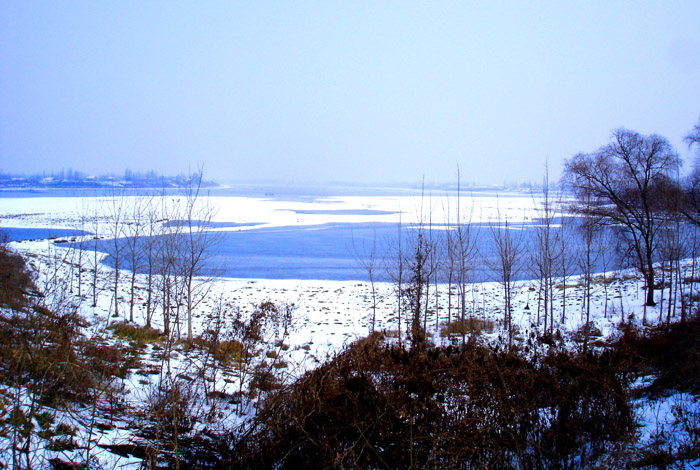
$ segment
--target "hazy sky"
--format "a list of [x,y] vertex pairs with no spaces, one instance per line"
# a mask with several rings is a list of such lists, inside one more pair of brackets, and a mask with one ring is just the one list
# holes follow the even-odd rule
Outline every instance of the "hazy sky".
[[666,136],[686,160],[690,154],[681,139],[700,119],[700,1],[420,1],[62,1],[0,0],[0,171],[17,172],[52,171],[70,167],[92,173],[154,170],[172,175],[203,164],[206,177],[221,180],[258,180],[379,182],[454,181],[458,163],[464,180],[480,182],[541,181],[547,159],[553,179],[559,177],[562,160],[580,151],[592,151],[608,142],[611,131],[617,126]]

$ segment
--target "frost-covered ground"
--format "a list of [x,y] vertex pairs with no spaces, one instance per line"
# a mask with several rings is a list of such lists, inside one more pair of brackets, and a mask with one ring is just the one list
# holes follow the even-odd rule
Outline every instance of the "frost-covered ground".
[[[357,281],[219,279],[214,282],[209,297],[197,306],[194,316],[194,332],[196,336],[211,327],[218,306],[249,311],[264,301],[294,305],[293,325],[276,360],[287,365],[280,370],[289,379],[323,361],[345,345],[369,333],[371,313],[370,283]],[[217,208],[215,220],[219,222],[258,223],[257,227],[240,227],[235,229],[251,230],[264,226],[318,225],[333,222],[396,222],[400,211],[403,223],[414,223],[432,209],[432,223],[441,223],[448,212],[454,210],[454,200],[448,204],[441,200],[428,201],[418,196],[384,196],[380,197],[341,197],[302,201],[288,201],[265,198],[215,197],[210,200]],[[140,408],[148,399],[147,395],[164,372],[188,377],[200,372],[208,376],[196,388],[199,394],[214,391],[233,395],[239,387],[240,371],[205,369],[202,353],[176,346],[165,361],[163,352],[150,346],[143,351],[141,368],[122,381],[124,402],[132,409]],[[618,335],[618,325],[623,321],[657,323],[668,302],[645,308],[643,282],[633,271],[600,274],[592,292],[591,319],[600,332],[599,341]],[[93,212],[104,200],[92,198],[0,198],[0,227],[33,227],[78,228],[81,214]],[[129,288],[125,276],[117,293],[110,292],[110,268],[101,265],[100,291],[97,306],[91,306],[89,278],[83,277],[82,297],[77,297],[78,283],[61,286],[89,322],[92,333],[114,340],[106,326],[122,319],[113,317],[115,298],[123,316],[128,310]],[[82,429],[82,439],[92,441],[93,456],[103,467],[140,468],[140,459],[115,455],[108,450],[109,446],[134,441],[134,420],[115,417],[112,425],[94,429],[89,437],[78,422],[89,418],[89,409],[61,418]],[[66,245],[56,244],[53,239],[11,243],[11,247],[24,255],[36,274],[38,287],[52,290],[57,279],[71,278]],[[652,444],[673,435],[677,425],[675,410],[682,406],[692,406],[692,399],[680,393],[653,400],[635,401],[641,441]],[[584,293],[578,278],[566,279],[566,300],[560,285],[555,294],[555,305],[558,317],[563,307],[566,313],[563,323],[555,319],[567,347],[578,348],[574,333],[582,327],[585,317]],[[498,197],[483,196],[468,200],[475,208],[468,211],[473,221],[486,221],[497,212],[511,220],[529,219],[537,216],[531,195]],[[541,333],[534,282],[522,281],[516,284],[513,316],[518,338],[525,339],[532,333]],[[503,316],[502,287],[496,281],[470,285],[469,314],[501,324]],[[375,328],[393,337],[399,328],[394,285],[380,282],[377,286],[379,300]],[[435,343],[450,341],[439,334],[448,314],[447,286],[441,285],[428,317],[428,332]],[[225,401],[213,404],[206,400],[209,414],[214,406],[217,419],[207,424],[213,427],[240,424],[251,411]],[[84,449],[60,452],[48,451],[38,439],[37,460],[59,455],[66,460],[79,457]],[[134,320],[138,324],[145,323],[145,277],[138,276],[139,298]],[[484,339],[495,343],[504,332],[498,325],[492,333],[485,333]],[[162,327],[162,318],[156,313],[153,326]],[[22,392],[4,390],[5,394]]]

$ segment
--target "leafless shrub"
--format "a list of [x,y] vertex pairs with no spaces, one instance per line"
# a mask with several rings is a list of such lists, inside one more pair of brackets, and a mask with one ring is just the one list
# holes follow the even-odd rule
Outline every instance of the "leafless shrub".
[[366,343],[353,345],[317,369],[306,374],[295,383],[268,396],[260,410],[255,427],[231,447],[230,456],[235,464],[249,467],[302,468],[314,467],[409,468],[564,468],[594,460],[609,444],[625,438],[632,429],[631,415],[622,386],[607,360],[593,356],[550,355],[538,360],[528,360],[512,353],[500,352],[468,343],[464,348],[416,348],[409,350]]

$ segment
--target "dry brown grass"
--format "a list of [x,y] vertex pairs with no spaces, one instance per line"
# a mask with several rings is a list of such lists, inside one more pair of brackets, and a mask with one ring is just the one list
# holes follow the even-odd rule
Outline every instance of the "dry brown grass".
[[164,339],[164,335],[161,331],[151,327],[137,325],[133,323],[121,322],[117,322],[108,326],[108,330],[111,330],[114,334],[120,338],[128,340],[142,345],[146,344],[161,343]]
[[487,334],[491,333],[495,330],[496,326],[495,322],[487,319],[472,318],[468,318],[463,321],[459,319],[452,321],[450,324],[443,327],[440,332],[440,336],[444,337],[456,335],[461,336],[462,334],[469,335],[488,333]]

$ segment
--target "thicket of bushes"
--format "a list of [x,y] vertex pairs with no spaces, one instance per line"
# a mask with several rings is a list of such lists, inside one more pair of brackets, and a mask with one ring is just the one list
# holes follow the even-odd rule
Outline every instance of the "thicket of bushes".
[[5,247],[0,247],[0,266],[3,270],[0,290],[3,294],[0,305],[5,308],[4,314],[0,315],[0,379],[14,386],[26,386],[43,403],[52,405],[67,401],[81,401],[92,400],[92,388],[103,388],[103,383],[110,377],[125,377],[130,369],[137,365],[135,351],[122,347],[115,347],[97,338],[88,338],[81,332],[86,325],[84,319],[75,311],[69,309],[62,312],[55,312],[28,298],[27,291],[36,290],[31,281],[21,257],[10,252]]
[[616,344],[615,353],[620,368],[632,374],[641,375],[653,374],[656,378],[650,385],[638,392],[658,396],[669,390],[690,393],[694,395],[700,394],[700,317],[697,313],[683,322],[670,324],[668,328],[660,327],[645,333],[631,327],[625,327],[623,335]]
[[352,345],[335,357],[268,399],[260,411],[256,428],[232,447],[229,459],[242,467],[283,468],[562,468],[584,465],[605,453],[616,443],[629,438],[634,425],[624,385],[611,355],[576,355],[557,353],[536,359],[472,344],[462,348],[446,347],[403,349],[365,340]]
[[[47,440],[47,449],[70,450],[80,445],[73,440],[74,430],[67,432],[70,427],[56,420],[57,410],[74,410],[92,408],[94,414],[103,412],[104,399],[118,396],[122,391],[113,378],[124,378],[138,363],[136,350],[110,343],[103,338],[89,337],[84,334],[85,321],[75,310],[68,307],[62,311],[54,311],[41,304],[42,296],[33,284],[21,257],[0,246],[0,362],[0,383],[5,386],[0,390],[0,434],[7,446],[0,447],[0,461],[11,460],[13,468],[31,468],[37,465],[33,442],[39,438]],[[119,399],[110,400],[109,413],[122,413],[123,409],[114,408]]]
[[[21,256],[8,250],[4,245],[0,244],[0,305],[12,308],[20,308],[26,301],[25,297],[28,291],[34,288],[30,275],[26,271],[24,262]],[[2,234],[0,234],[0,239],[2,238]]]
[[[243,467],[312,468],[619,468],[655,466],[661,468],[700,457],[700,413],[697,408],[700,385],[700,318],[697,314],[685,322],[645,332],[624,325],[622,337],[601,352],[584,354],[562,351],[527,355],[469,343],[464,347],[428,347],[409,350],[381,344],[374,336],[355,343],[327,362],[269,397],[260,409],[255,423],[244,437],[231,436],[233,444],[226,448],[228,463]],[[682,436],[680,443],[639,449],[629,394],[654,396],[685,391],[694,397],[673,413]],[[628,382],[649,374],[657,378],[649,385],[631,392]]]

